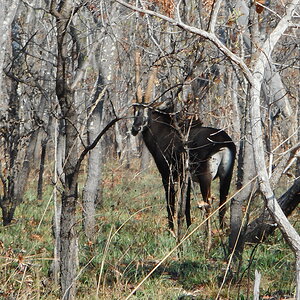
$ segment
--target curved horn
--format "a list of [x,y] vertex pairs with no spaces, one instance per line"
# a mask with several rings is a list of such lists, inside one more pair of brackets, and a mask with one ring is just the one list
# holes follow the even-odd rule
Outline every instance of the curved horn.
[[142,103],[142,93],[140,77],[140,73],[141,59],[141,55],[139,51],[136,51],[135,56],[135,63],[136,73],[135,77],[136,85],[136,102],[138,103]]
[[154,85],[156,80],[159,65],[160,59],[156,64],[151,67],[151,70],[147,85],[144,97],[144,101],[145,103],[149,103],[152,95]]

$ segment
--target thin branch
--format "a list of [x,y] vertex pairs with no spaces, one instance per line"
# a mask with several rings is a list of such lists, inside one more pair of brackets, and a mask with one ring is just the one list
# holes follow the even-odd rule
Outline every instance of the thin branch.
[[177,21],[180,22],[181,22],[180,11],[180,5],[182,0],[179,0],[177,6],[176,7],[176,11]]
[[214,33],[210,33],[206,31],[186,24],[181,21],[178,21],[172,18],[148,9],[145,9],[134,6],[122,0],[115,0],[120,4],[132,10],[159,18],[171,24],[191,33],[198,35],[212,42],[218,49],[241,69],[247,79],[252,86],[253,81],[253,77],[252,73],[243,60],[231,51],[218,39]]
[[56,8],[57,4],[55,0],[52,0],[50,6],[50,13],[58,19],[61,19],[62,17],[62,16],[58,10]]
[[74,173],[79,172],[79,169],[82,162],[88,152],[95,148],[97,144],[105,133],[117,122],[123,118],[121,117],[116,117],[116,118],[109,122],[105,127],[98,135],[92,143],[86,147],[85,148],[81,153],[79,158],[76,164],[76,166],[74,170]]
[[215,31],[215,29],[217,18],[220,8],[222,1],[223,0],[215,0],[213,5],[210,17],[208,30],[210,33],[214,33]]
[[272,172],[270,179],[271,188],[272,187],[276,186],[282,174],[286,173],[287,171],[294,162],[298,156],[299,155],[300,143],[298,143],[295,145],[283,154],[282,158],[281,158],[278,163],[277,159],[274,163],[276,166]]

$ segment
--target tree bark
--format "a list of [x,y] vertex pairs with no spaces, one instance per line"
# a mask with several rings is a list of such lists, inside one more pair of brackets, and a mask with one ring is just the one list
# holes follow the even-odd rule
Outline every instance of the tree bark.
[[33,130],[28,134],[24,127],[24,123],[22,101],[18,91],[20,84],[18,76],[22,69],[22,65],[24,61],[24,57],[21,55],[22,51],[20,35],[20,28],[17,17],[11,24],[12,29],[11,33],[13,40],[11,47],[12,47],[12,61],[10,75],[10,79],[11,81],[7,112],[1,116],[4,123],[2,135],[5,141],[4,146],[6,154],[6,162],[7,176],[0,174],[4,189],[3,197],[0,197],[0,206],[2,210],[2,214],[3,224],[6,225],[10,224],[13,218],[16,207],[22,202],[33,158],[34,148],[36,143],[37,131]]
[[44,179],[43,181],[44,175],[45,163],[46,155],[46,151],[48,138],[46,138],[42,140],[41,147],[42,147],[41,152],[40,162],[38,179],[37,194],[37,199],[40,200],[42,199],[43,195],[43,185]]
[[243,222],[244,215],[242,209],[247,200],[250,201],[254,191],[257,188],[256,183],[253,179],[256,175],[253,166],[253,153],[250,134],[251,129],[249,111],[249,101],[247,101],[242,114],[245,117],[241,121],[242,124],[241,129],[241,137],[238,156],[237,179],[237,189],[241,191],[231,200],[230,209],[230,224],[229,247],[229,254],[235,251],[235,256],[238,257],[242,254],[244,244],[243,239],[246,221]]
[[151,157],[150,153],[145,144],[142,141],[141,148],[141,155],[139,171],[142,172],[143,172],[149,168]]
[[[113,3],[109,8],[110,12],[107,17],[110,23],[110,28],[102,38],[102,42],[99,48],[100,59],[96,68],[98,68],[98,78],[96,90],[93,102],[97,104],[88,122],[88,128],[89,142],[92,143],[101,129],[102,129],[105,121],[106,111],[104,108],[104,102],[108,94],[111,102],[118,108],[119,96],[116,92],[117,62],[118,57],[117,40],[120,28],[117,23],[119,7]],[[90,239],[94,237],[96,220],[95,222],[95,216],[96,206],[101,204],[101,182],[103,155],[105,149],[104,143],[100,143],[89,152],[88,163],[88,173],[84,188],[83,197],[83,221],[85,234]],[[117,148],[118,153],[121,157],[124,147],[123,148],[122,136],[118,130],[118,124],[116,124],[115,128]],[[104,26],[105,24],[99,22],[98,26]],[[106,95],[106,92],[108,88],[108,92]],[[100,40],[99,35],[97,38]]]
[[[98,75],[97,86],[93,102],[96,106],[89,118],[88,123],[88,129],[89,143],[93,142],[100,130],[102,129],[104,120],[104,110],[103,105],[107,86],[112,87],[113,85],[113,66],[115,65],[116,53],[116,47],[110,36],[106,36],[101,51],[101,61],[98,66]],[[101,201],[100,197],[101,191],[101,180],[103,156],[103,151],[102,146],[104,145],[100,143],[90,151],[88,159],[88,173],[83,192],[83,223],[85,234],[89,239],[93,239],[95,232],[95,217],[96,205],[99,205]],[[110,88],[110,93],[114,93],[113,92]]]
[[54,209],[54,213],[52,221],[52,230],[54,241],[54,250],[53,248],[54,255],[54,259],[52,263],[50,268],[53,280],[58,286],[60,277],[59,275],[60,265],[60,230],[61,208],[61,203],[58,199],[58,191],[57,187],[58,183],[58,177],[62,174],[57,171],[60,169],[62,170],[63,160],[58,158],[59,137],[58,120],[56,119],[54,123],[54,182],[53,195]]
[[[102,169],[102,158],[101,143],[98,143],[96,147],[89,153],[88,162],[87,178],[85,184],[83,191],[83,223],[85,235],[90,239],[94,239],[96,230],[95,213],[96,204],[99,203],[99,193],[101,177]],[[97,104],[88,121],[88,139],[90,144],[95,139],[102,125],[102,114],[103,102]],[[99,74],[100,78],[102,76]]]
[[76,127],[77,123],[77,115],[75,106],[74,93],[70,88],[68,81],[68,73],[69,69],[68,60],[68,52],[67,48],[68,44],[66,38],[69,28],[70,20],[72,16],[74,7],[72,0],[61,2],[58,12],[56,9],[56,1],[51,1],[51,12],[56,18],[57,40],[57,62],[56,85],[56,93],[62,113],[62,117],[64,121],[65,137],[65,160],[63,170],[65,176],[64,189],[62,195],[61,217],[60,224],[60,281],[62,298],[68,300],[75,299],[76,291],[76,275],[78,264],[78,239],[76,229],[76,205],[78,196],[77,185],[78,174],[74,172],[75,170],[78,158],[77,147],[78,139]]
[[[2,24],[0,27],[0,99],[4,99],[4,96],[2,88],[3,74],[3,68],[6,49],[7,44],[6,43],[10,33],[10,27],[14,19],[17,9],[19,5],[19,0],[15,0],[11,1],[6,1],[7,3],[3,3],[1,8],[0,19],[2,20]],[[4,107],[0,107],[0,110],[1,114],[5,112],[2,111]]]

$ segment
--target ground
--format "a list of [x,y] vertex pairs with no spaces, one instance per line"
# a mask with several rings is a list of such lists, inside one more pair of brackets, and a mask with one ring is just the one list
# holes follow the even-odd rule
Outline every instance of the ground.
[[[80,253],[80,267],[78,278],[78,299],[125,299],[149,273],[165,256],[169,255],[153,274],[147,278],[130,299],[216,299],[217,295],[222,299],[251,299],[253,293],[254,271],[258,270],[262,275],[260,292],[263,299],[285,299],[295,294],[294,256],[283,240],[280,232],[276,232],[266,243],[259,245],[248,245],[244,254],[244,260],[237,276],[232,276],[232,272],[228,272],[227,280],[222,284],[226,270],[230,269],[225,258],[227,243],[227,233],[221,233],[217,226],[217,216],[213,216],[213,245],[210,251],[206,251],[205,227],[201,226],[184,244],[180,259],[177,251],[170,253],[176,244],[175,240],[167,229],[167,222],[164,195],[160,178],[154,166],[141,173],[138,172],[138,163],[134,164],[128,169],[120,163],[113,162],[106,165],[104,178],[103,207],[97,210],[97,234],[94,241],[85,239],[80,225],[81,217],[81,206],[78,202],[78,222]],[[53,188],[50,183],[45,187],[43,201],[36,200],[36,181],[33,174],[33,179],[27,191],[25,200],[17,209],[14,222],[9,226],[1,228],[0,245],[0,299],[59,299],[58,286],[52,281],[49,270],[53,257],[52,219],[53,213]],[[193,224],[190,231],[203,221],[203,214],[197,207],[197,199],[193,199],[192,206]],[[295,216],[290,221],[299,227]]]

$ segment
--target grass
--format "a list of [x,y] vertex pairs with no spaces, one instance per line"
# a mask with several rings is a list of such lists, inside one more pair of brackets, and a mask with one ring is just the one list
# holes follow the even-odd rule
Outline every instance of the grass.
[[[78,278],[78,299],[125,299],[141,281],[175,245],[175,240],[167,230],[165,202],[161,181],[154,167],[139,175],[137,168],[126,169],[115,163],[106,165],[104,176],[104,186],[103,207],[97,211],[98,234],[93,241],[86,240],[79,226],[80,264],[80,274]],[[204,228],[200,228],[184,244],[182,258],[178,258],[176,252],[172,253],[144,283],[130,299],[215,299],[219,292],[222,299],[247,299],[251,299],[255,269],[262,273],[261,295],[265,297],[272,295],[277,299],[286,295],[293,296],[295,287],[294,257],[291,251],[284,243],[279,231],[265,243],[260,245],[253,252],[253,247],[247,247],[238,282],[227,281],[220,292],[220,287],[227,265],[224,259],[224,249],[227,243],[227,237],[216,230],[217,217],[214,217],[214,225],[213,249],[207,254]],[[35,194],[35,182],[33,178],[26,194],[26,200],[17,209],[14,222],[9,226],[1,228],[0,245],[0,299],[58,299],[59,295],[58,287],[51,279],[49,271],[53,258],[53,246],[52,227],[53,205],[51,198],[52,189],[50,185],[45,188],[43,201],[37,201]],[[193,219],[192,229],[204,219],[202,213],[194,207],[197,201],[193,201],[192,215]],[[81,217],[80,205],[78,205],[78,216],[79,222]]]

